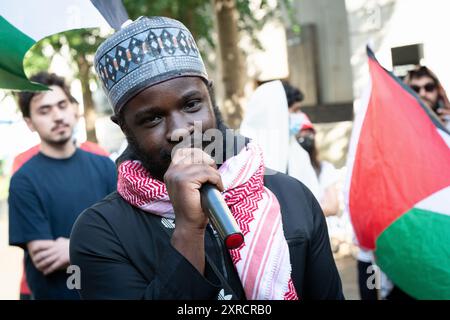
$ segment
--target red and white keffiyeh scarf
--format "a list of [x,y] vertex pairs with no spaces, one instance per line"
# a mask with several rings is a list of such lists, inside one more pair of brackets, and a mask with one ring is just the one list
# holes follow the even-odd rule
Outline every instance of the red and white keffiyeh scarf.
[[[263,177],[265,171],[261,149],[251,141],[239,154],[227,160],[219,169],[225,189],[223,193],[224,198],[239,226],[244,236],[245,242],[238,248],[229,251],[243,286],[247,299],[254,300],[291,300],[298,299],[291,277],[291,266],[288,246],[283,233],[281,214],[278,200],[272,192],[264,186]],[[129,203],[149,213],[170,219],[175,219],[175,215],[164,183],[151,177],[139,161],[133,160],[126,160],[119,165],[118,186],[118,192]]]

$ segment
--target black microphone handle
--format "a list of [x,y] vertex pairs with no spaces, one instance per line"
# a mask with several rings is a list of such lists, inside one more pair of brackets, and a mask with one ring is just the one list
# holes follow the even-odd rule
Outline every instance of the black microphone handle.
[[244,242],[244,238],[237,223],[232,215],[221,194],[216,187],[211,184],[207,183],[200,188],[202,206],[209,216],[212,223],[225,245],[229,249],[234,249],[239,247]]

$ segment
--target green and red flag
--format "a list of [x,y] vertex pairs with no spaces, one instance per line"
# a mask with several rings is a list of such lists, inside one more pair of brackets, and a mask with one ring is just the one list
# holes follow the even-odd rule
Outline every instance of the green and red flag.
[[380,267],[397,286],[410,295],[419,299],[450,299],[450,136],[438,119],[402,81],[386,70],[379,64],[371,50],[368,49],[369,65],[371,84],[359,111],[356,113],[348,157],[348,177],[346,185],[346,200],[357,239],[361,247],[374,251],[376,262]]
[[0,6],[0,88],[15,90],[47,90],[46,86],[30,82],[25,74],[23,67],[23,62],[26,52],[38,41],[50,35],[74,29],[102,27],[109,28],[109,24],[116,29],[120,27],[120,23],[125,21],[128,17],[120,0],[35,0],[12,0],[3,2]]

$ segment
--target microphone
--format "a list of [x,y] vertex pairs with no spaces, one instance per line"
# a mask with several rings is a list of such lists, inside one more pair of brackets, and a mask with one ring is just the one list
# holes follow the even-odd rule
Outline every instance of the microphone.
[[244,242],[244,238],[237,223],[231,213],[221,194],[216,187],[206,182],[200,189],[202,207],[207,213],[213,225],[218,232],[225,245],[229,249],[234,249],[239,247]]

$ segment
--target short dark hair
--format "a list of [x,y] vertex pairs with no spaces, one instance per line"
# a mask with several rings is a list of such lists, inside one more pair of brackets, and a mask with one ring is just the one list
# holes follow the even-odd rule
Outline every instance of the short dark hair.
[[419,66],[414,69],[408,71],[407,80],[408,82],[414,79],[425,77],[428,77],[432,79],[435,83],[435,85],[439,85],[440,83],[436,76],[430,69],[425,66]]
[[288,108],[291,108],[292,105],[297,102],[302,102],[304,99],[304,95],[301,90],[293,86],[286,81],[284,80],[283,79],[282,84],[286,94],[288,104]]
[[[44,72],[40,72],[28,78],[29,80],[49,86],[59,86],[63,91],[66,95],[71,103],[77,103],[77,100],[71,95],[70,90],[63,77],[61,77],[53,73]],[[41,91],[36,91],[32,92],[26,91],[17,93],[18,99],[18,103],[21,111],[24,117],[30,117],[30,103],[34,96],[35,96],[43,92]]]

